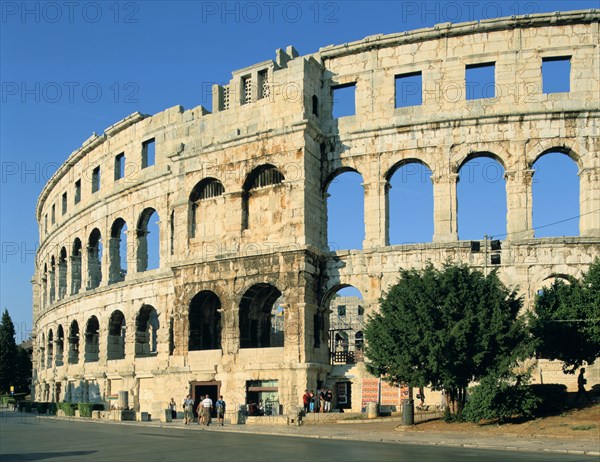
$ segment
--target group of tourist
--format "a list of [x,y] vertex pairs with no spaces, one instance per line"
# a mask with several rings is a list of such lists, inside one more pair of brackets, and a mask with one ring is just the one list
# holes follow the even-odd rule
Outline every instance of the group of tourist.
[[302,398],[303,402],[304,411],[305,413],[314,412],[326,413],[331,411],[331,404],[333,399],[333,395],[331,389],[324,389],[318,390],[316,395],[313,390],[306,390]]
[[[196,408],[197,418],[197,424],[200,425],[209,426],[211,422],[213,407],[214,409],[220,426],[224,426],[224,416],[226,408],[226,403],[221,394],[217,401],[213,405],[213,401],[207,393]],[[195,402],[189,393],[184,400],[182,406],[184,413],[184,424],[187,425],[195,420],[193,412]],[[173,418],[176,418],[176,403],[172,397],[169,405]]]

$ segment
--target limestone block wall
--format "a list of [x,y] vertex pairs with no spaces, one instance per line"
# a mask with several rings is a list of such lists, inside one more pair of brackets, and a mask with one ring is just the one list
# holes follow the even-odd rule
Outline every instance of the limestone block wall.
[[[277,51],[275,59],[234,71],[228,85],[213,87],[213,113],[200,106],[186,111],[178,105],[152,116],[135,113],[89,139],[67,159],[43,189],[36,208],[40,239],[33,285],[35,399],[109,401],[120,390],[129,390],[134,408],[155,413],[171,399],[214,386],[231,404],[243,405],[260,390],[276,393],[284,411],[294,412],[304,389],[335,380],[355,381],[352,408],[360,406],[360,380],[331,367],[328,340],[330,297],[341,287],[352,284],[363,293],[366,312],[376,309],[379,296],[396,281],[398,268],[440,264],[450,257],[486,271],[497,270],[505,283],[519,289],[530,309],[536,292],[554,275],[580,276],[600,250],[600,140],[598,128],[600,80],[599,14],[598,10],[489,20],[369,38],[348,44],[326,47],[311,55],[300,57],[293,47]],[[505,171],[507,203],[507,236],[502,242],[501,263],[493,267],[482,253],[471,252],[470,242],[459,241],[456,183],[461,165],[480,154],[498,160]],[[578,164],[580,184],[579,237],[534,239],[531,186],[533,162],[549,151],[561,151]],[[432,243],[389,246],[389,181],[395,170],[409,162],[422,162],[432,170],[434,213]],[[339,173],[352,170],[362,174],[365,193],[365,238],[362,250],[330,252],[327,243],[327,187]],[[570,92],[547,94],[541,88],[541,64],[543,57],[570,56]],[[495,97],[475,100],[465,99],[465,69],[468,65],[495,63]],[[422,105],[395,108],[395,76],[420,72],[423,84]],[[348,84],[356,85],[355,116],[332,118],[333,89]],[[347,370],[365,371],[360,364]]]

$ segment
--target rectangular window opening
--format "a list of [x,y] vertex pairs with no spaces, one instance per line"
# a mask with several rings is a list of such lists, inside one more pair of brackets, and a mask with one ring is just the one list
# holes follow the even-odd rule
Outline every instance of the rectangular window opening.
[[468,65],[466,66],[465,75],[466,97],[467,100],[472,100],[490,98],[495,98],[495,62],[490,63],[483,63]]
[[550,57],[542,59],[542,86],[543,93],[550,94],[548,93],[570,92],[571,56],[562,56],[560,57]]
[[67,192],[64,192],[62,195],[62,215],[65,215],[67,212],[68,207],[67,196]]
[[115,157],[114,168],[114,180],[116,181],[124,177],[125,175],[125,155],[124,153],[120,153]]
[[75,189],[74,200],[74,204],[78,204],[80,202],[81,198],[81,180],[77,180],[75,183]]
[[332,93],[333,111],[332,109],[333,118],[337,118],[355,115],[356,111],[355,102],[355,96],[356,84],[354,81],[353,83],[331,87]]
[[345,316],[346,314],[346,306],[344,305],[340,305],[337,307],[338,315],[339,316]]
[[153,138],[142,143],[142,168],[146,168],[155,164],[155,139]]
[[268,98],[270,95],[270,89],[268,77],[268,70],[266,69],[258,72],[258,99]]
[[92,176],[92,187],[91,192],[94,193],[100,190],[100,166],[98,166],[93,169]]
[[56,220],[56,209],[55,204],[52,204],[51,211],[51,224],[55,224]]
[[395,106],[396,108],[422,105],[422,73],[419,71],[395,76]]

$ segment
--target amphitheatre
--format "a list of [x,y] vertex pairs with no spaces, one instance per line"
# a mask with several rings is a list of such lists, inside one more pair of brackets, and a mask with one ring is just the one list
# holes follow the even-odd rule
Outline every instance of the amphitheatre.
[[[380,296],[396,282],[399,268],[422,268],[429,260],[437,265],[453,258],[485,271],[496,270],[504,283],[518,289],[528,310],[538,290],[555,277],[580,277],[600,251],[600,74],[600,10],[587,10],[492,19],[368,37],[352,43],[328,46],[302,57],[291,47],[277,50],[275,58],[233,72],[229,84],[213,86],[212,112],[201,106],[186,110],[177,105],[154,115],[132,114],[90,138],[68,157],[42,190],[35,210],[41,236],[33,282],[34,354],[34,399],[38,401],[97,401],[109,404],[120,391],[128,391],[130,406],[140,412],[158,413],[173,396],[179,405],[186,393],[224,394],[232,414],[249,401],[269,398],[273,413],[294,413],[306,388],[331,387],[348,409],[360,410],[366,374],[363,359],[332,361],[330,332],[331,302],[338,290],[349,285],[361,291],[364,315],[377,309]],[[507,208],[505,237],[495,242],[459,240],[456,187],[461,166],[480,156],[495,159],[504,169]],[[579,198],[579,236],[537,238],[532,223],[532,183],[537,159],[551,152],[567,155],[578,168]],[[430,242],[389,245],[389,181],[396,171],[414,162],[430,168],[433,191],[433,235]],[[358,172],[363,178],[365,236],[361,250],[330,250],[327,241],[327,193],[330,183],[343,172]],[[484,65],[494,70],[494,93],[486,98],[465,98],[465,69]],[[541,64],[554,59],[570,62],[570,89],[562,92],[543,92]],[[415,105],[397,107],[395,83],[406,75],[422,79],[422,99]],[[562,381],[572,387],[576,377],[562,375],[559,364],[539,359],[534,374],[535,380]],[[354,115],[333,118],[334,92],[347,87],[354,91]],[[589,383],[600,382],[600,369],[596,365],[588,369]]]

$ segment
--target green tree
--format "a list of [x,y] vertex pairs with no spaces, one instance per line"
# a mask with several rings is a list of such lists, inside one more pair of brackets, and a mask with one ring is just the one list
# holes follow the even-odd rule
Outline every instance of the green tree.
[[448,263],[439,271],[430,264],[423,270],[401,270],[399,282],[381,300],[381,311],[369,319],[365,329],[367,343],[368,369],[371,373],[385,377],[388,381],[408,383],[413,386],[431,386],[438,389],[444,388],[455,412],[461,409],[466,397],[465,391],[470,382],[480,379],[489,373],[503,374],[532,352],[523,320],[518,316],[522,303],[515,293],[504,286],[494,272],[487,276],[464,265]]
[[9,391],[13,381],[18,352],[15,340],[15,332],[14,325],[7,310],[5,309],[0,322],[0,393],[5,393]]
[[557,278],[549,287],[545,288],[537,295],[534,309],[529,316],[529,326],[536,343],[536,349],[541,357],[554,360],[559,360],[563,362],[563,373],[573,373],[585,362],[591,364],[600,356],[600,259],[596,258],[582,279],[581,283],[574,279],[566,282]]

